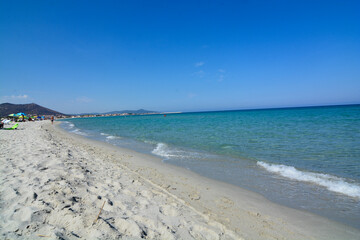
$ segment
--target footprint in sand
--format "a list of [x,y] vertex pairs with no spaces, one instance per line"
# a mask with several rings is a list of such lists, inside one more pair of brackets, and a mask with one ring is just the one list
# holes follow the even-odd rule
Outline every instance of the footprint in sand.
[[33,209],[29,207],[23,207],[18,210],[16,209],[13,214],[12,219],[15,220],[22,222],[29,222],[31,221],[31,217],[33,212]]
[[153,193],[147,190],[144,190],[140,192],[140,195],[145,197],[145,198],[149,200],[153,199],[153,195],[154,197]]
[[166,216],[170,216],[174,217],[179,215],[179,213],[174,207],[167,205],[163,205],[165,206],[161,206],[159,210],[160,212]]
[[215,229],[211,229],[207,227],[200,225],[194,225],[191,230],[190,233],[195,239],[220,239],[219,236],[223,234],[220,232],[216,232],[216,230]]
[[234,202],[228,198],[226,197],[222,197],[222,198],[217,200],[216,203],[217,206],[221,208],[226,209],[232,207],[234,204]]

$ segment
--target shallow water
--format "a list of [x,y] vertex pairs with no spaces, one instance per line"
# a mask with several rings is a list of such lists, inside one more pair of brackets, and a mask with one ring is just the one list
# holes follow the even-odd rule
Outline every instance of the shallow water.
[[69,119],[62,123],[63,128],[78,134],[142,152],[160,156],[166,162],[187,168],[208,177],[240,186],[259,193],[271,200],[288,206],[309,211],[360,228],[360,105],[347,106],[237,111],[172,114],[163,115],[127,116]]

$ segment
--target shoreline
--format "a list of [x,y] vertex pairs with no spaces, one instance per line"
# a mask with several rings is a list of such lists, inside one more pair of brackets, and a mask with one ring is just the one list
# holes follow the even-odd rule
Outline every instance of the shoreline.
[[[68,132],[101,142],[109,143],[117,147],[122,147],[159,158],[165,163],[181,167],[189,170],[207,178],[231,184],[261,195],[272,202],[287,207],[309,212],[331,220],[360,230],[359,217],[359,184],[351,184],[352,179],[347,179],[340,175],[336,175],[324,169],[320,172],[314,169],[306,169],[290,163],[278,163],[274,161],[266,161],[267,157],[251,158],[247,159],[242,156],[230,156],[217,151],[217,150],[238,148],[234,145],[227,145],[224,139],[224,145],[220,145],[221,149],[205,149],[203,145],[192,145],[176,142],[176,137],[187,139],[175,132],[164,138],[159,135],[155,137],[140,131],[127,135],[126,131],[119,132],[116,126],[116,119],[95,121],[87,120],[81,121],[61,121],[60,127]],[[114,124],[114,131],[109,128],[102,128],[102,124],[110,124]],[[125,125],[132,120],[124,120]],[[93,123],[92,127],[85,123]],[[159,120],[155,125],[162,124]],[[198,146],[199,149],[194,148],[190,146]],[[279,159],[284,157],[279,154]],[[204,136],[198,136],[201,140]]]
[[[162,162],[160,158],[122,148],[67,132],[59,127],[57,122],[53,127],[49,122],[22,123],[17,131],[0,131],[4,143],[1,148],[2,175],[1,180],[1,235],[11,238],[16,238],[18,232],[29,238],[42,234],[59,234],[70,237],[72,233],[86,239],[93,236],[113,238],[117,236],[126,237],[169,239],[187,238],[192,239],[331,239],[358,239],[360,231],[307,212],[289,208],[271,202],[258,194],[233,185],[206,178],[186,169]],[[56,219],[63,216],[79,230],[61,230],[64,223]],[[90,224],[98,213],[104,198],[107,200],[99,221],[94,226]],[[66,194],[61,201],[49,190],[55,190]],[[12,140],[10,135],[20,137],[29,143],[22,144]],[[18,219],[16,212],[25,212],[28,217]],[[28,195],[21,193],[23,183],[27,184]],[[71,194],[80,199],[66,203],[65,199],[72,199]],[[39,198],[48,203],[51,207],[39,202]],[[69,207],[65,208],[68,204],[75,211],[68,211]],[[113,219],[110,223],[103,214]],[[40,137],[31,142],[32,136]],[[22,176],[31,177],[27,180],[20,177]],[[19,165],[24,172],[18,171]],[[47,172],[51,171],[57,178]],[[14,147],[14,151],[6,151]],[[45,183],[52,186],[48,188]],[[121,228],[126,225],[126,229]]]

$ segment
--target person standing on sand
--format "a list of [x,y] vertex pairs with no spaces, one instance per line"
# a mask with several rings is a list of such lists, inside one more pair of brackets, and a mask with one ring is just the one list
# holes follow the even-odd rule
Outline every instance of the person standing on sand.
[[54,117],[55,116],[52,116],[51,118],[51,122],[53,125]]

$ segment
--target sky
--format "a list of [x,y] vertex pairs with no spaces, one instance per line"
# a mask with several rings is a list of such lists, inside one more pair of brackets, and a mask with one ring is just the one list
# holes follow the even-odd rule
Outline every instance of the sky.
[[143,108],[158,111],[202,111],[321,105],[360,104],[360,1],[304,1],[261,1],[253,0],[240,1],[136,1],[89,1],[45,0],[41,1],[0,1],[0,103],[35,103],[65,113],[102,112]]

